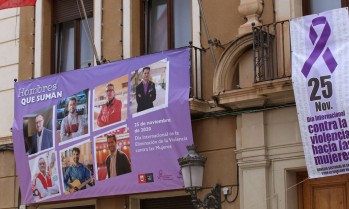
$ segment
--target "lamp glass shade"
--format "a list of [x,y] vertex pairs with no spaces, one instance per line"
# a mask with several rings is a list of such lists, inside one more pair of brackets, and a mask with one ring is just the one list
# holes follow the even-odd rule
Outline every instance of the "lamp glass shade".
[[184,182],[184,186],[185,188],[196,187],[202,187],[203,181],[203,177],[204,167],[202,166],[196,165],[192,165],[190,166],[186,166],[182,167],[182,174]]

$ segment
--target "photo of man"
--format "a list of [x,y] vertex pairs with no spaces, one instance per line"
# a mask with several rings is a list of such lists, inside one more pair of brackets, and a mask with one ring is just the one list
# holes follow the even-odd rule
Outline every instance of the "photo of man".
[[108,101],[104,104],[102,105],[100,113],[99,112],[97,123],[99,127],[101,127],[115,123],[121,120],[121,114],[122,102],[119,100],[115,98],[115,94],[114,85],[111,83],[109,83],[106,88],[106,96]]
[[69,113],[62,121],[61,126],[61,130],[60,134],[63,141],[79,136],[83,135],[83,127],[82,116],[77,114],[76,109],[76,99],[77,98],[73,97],[69,99],[68,106]]
[[138,112],[154,107],[153,102],[156,98],[156,90],[154,82],[150,81],[150,67],[144,67],[142,71],[142,81],[136,88],[137,113]]
[[168,97],[169,75],[169,63],[166,59],[153,63],[138,69],[130,74],[131,77],[130,82],[131,82],[130,101],[130,112],[133,116],[133,117],[141,115],[164,108],[168,107]]
[[58,182],[58,176],[57,176],[51,172],[53,169],[57,169],[57,165],[52,164],[52,155],[55,156],[55,151],[51,151],[40,155],[34,158],[29,161],[32,179],[32,190],[34,199],[36,202],[41,201],[48,198],[59,195],[60,193]]
[[44,117],[40,114],[35,117],[35,124],[36,130],[32,137],[32,142],[30,147],[28,151],[29,154],[34,154],[43,150],[45,150],[52,147],[53,145],[53,138],[52,131],[44,127]]
[[126,154],[120,150],[119,151],[116,147],[117,143],[116,142],[116,138],[115,134],[111,134],[107,136],[107,140],[109,152],[110,153],[108,157],[106,159],[106,163],[108,175],[108,178],[125,174],[131,172],[131,166],[128,158]]
[[94,185],[94,181],[90,170],[83,165],[83,164],[79,162],[80,156],[80,149],[76,147],[74,147],[72,151],[73,157],[73,163],[66,171],[63,178],[64,180],[65,188],[69,188],[70,193],[78,191],[84,189],[86,189],[86,184],[88,184],[92,187]]
[[98,86],[94,89],[93,98],[93,112],[94,122],[93,124],[94,130],[100,129],[126,120],[127,119],[128,89],[128,75],[120,77]]
[[83,90],[85,91],[80,92],[58,102],[57,107],[57,123],[56,127],[57,129],[56,140],[59,142],[63,142],[72,140],[84,135],[88,133],[88,90]]
[[54,139],[52,128],[52,122],[53,108],[52,107],[48,108],[42,109],[27,115],[23,116],[23,130],[25,149],[27,155],[36,155],[43,152],[54,148],[55,144]]
[[132,172],[131,163],[130,152],[130,146],[129,131],[126,125],[123,125],[109,132],[100,135],[95,138],[95,160],[97,164],[97,168],[98,172],[95,178],[100,181],[122,175]]
[[96,184],[94,182],[93,165],[92,158],[91,141],[86,141],[79,145],[75,145],[72,147],[62,151],[61,152],[62,175],[63,177],[62,181],[65,195],[82,190],[92,187]]
[[41,199],[45,197],[49,196],[53,194],[57,194],[59,192],[58,187],[58,185],[53,185],[53,183],[50,175],[48,175],[47,171],[47,167],[46,162],[44,158],[40,158],[38,162],[38,166],[40,171],[37,175],[36,179],[35,180],[36,191],[33,192]]

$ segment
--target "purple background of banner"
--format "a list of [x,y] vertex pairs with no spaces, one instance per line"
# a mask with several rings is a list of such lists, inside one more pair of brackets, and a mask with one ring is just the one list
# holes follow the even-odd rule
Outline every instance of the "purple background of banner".
[[[33,113],[38,110],[57,105],[57,102],[76,93],[85,89],[90,89],[89,108],[89,135],[71,143],[58,144],[56,140],[54,146],[58,157],[56,162],[58,163],[59,182],[61,189],[61,195],[44,200],[44,202],[112,195],[119,194],[126,194],[178,189],[183,188],[183,183],[177,159],[186,153],[186,146],[193,143],[188,99],[189,95],[190,54],[188,48],[184,48],[135,58],[128,59],[113,63],[92,67],[15,83],[15,118],[13,126],[13,134],[16,163],[23,203],[34,203],[31,186],[31,175],[28,160],[35,157],[27,156],[25,151],[23,129],[23,116]],[[111,80],[131,73],[138,69],[166,58],[169,63],[168,103],[168,107],[135,117],[128,112],[127,120],[114,126],[93,131],[93,117],[90,115],[93,114],[93,89]],[[128,126],[130,135],[130,145],[132,164],[132,172],[106,180],[101,181],[97,181],[94,187],[79,191],[68,195],[63,194],[60,155],[60,151],[86,140],[89,139],[92,143],[93,157],[95,154],[94,137],[125,124]],[[139,122],[144,122],[162,119],[171,119],[171,123],[166,123],[153,126],[150,132],[136,134],[139,135],[143,134],[149,135],[158,133],[171,132],[177,131],[181,137],[186,137],[187,140],[179,142],[171,143],[172,149],[158,150],[153,151],[136,153],[134,128],[134,123]],[[34,88],[38,85],[43,86],[57,84],[57,91],[63,91],[63,97],[34,103],[25,105],[20,104],[23,97],[18,97],[18,88],[24,88],[29,89]],[[154,182],[140,184],[138,181],[138,174],[153,173],[154,178]],[[171,179],[158,178],[159,171]],[[129,75],[129,92],[131,87]],[[55,111],[52,118],[56,118]]]

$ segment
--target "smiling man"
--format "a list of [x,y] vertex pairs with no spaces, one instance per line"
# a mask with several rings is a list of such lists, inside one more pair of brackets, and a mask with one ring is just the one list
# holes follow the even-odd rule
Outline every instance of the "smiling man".
[[106,92],[107,101],[106,103],[102,105],[102,107],[98,116],[97,124],[100,128],[101,127],[114,123],[115,123],[121,120],[121,114],[122,102],[119,100],[115,98],[115,92],[114,85],[110,83],[106,86],[105,94]]
[[156,98],[156,92],[155,83],[151,81],[150,80],[150,67],[144,67],[142,71],[143,76],[143,80],[142,81],[136,88],[136,100],[138,105],[137,108],[137,112],[140,112],[147,109],[154,107],[153,102]]
[[29,154],[34,154],[43,150],[45,150],[52,147],[53,146],[53,142],[52,131],[48,129],[44,128],[44,119],[42,115],[37,115],[35,119],[35,123],[36,131],[33,135],[32,138],[32,143],[30,148],[28,151]]
[[82,116],[77,113],[76,111],[77,101],[75,97],[71,97],[68,102],[68,106],[69,114],[62,120],[61,127],[61,133],[60,131],[61,140],[63,141],[79,136],[83,135],[83,127]]
[[116,136],[113,134],[111,134],[107,136],[108,149],[109,149],[110,154],[106,159],[107,173],[108,171],[108,178],[125,174],[131,172],[131,167],[130,162],[126,154],[116,148],[117,143],[116,142]]
[[38,196],[40,199],[51,195],[59,192],[58,185],[53,183],[51,179],[50,175],[48,175],[46,169],[47,167],[46,162],[44,158],[40,158],[38,162],[39,171],[40,171],[37,175],[36,179],[35,180],[35,186],[36,190],[34,192],[34,196]]
[[89,184],[91,186],[95,185],[94,184],[94,180],[91,174],[91,171],[85,167],[82,163],[79,162],[80,156],[80,150],[77,146],[72,149],[73,160],[73,164],[67,168],[65,173],[63,177],[64,179],[65,190],[70,192],[70,193],[78,191],[84,189],[86,189],[86,185]]

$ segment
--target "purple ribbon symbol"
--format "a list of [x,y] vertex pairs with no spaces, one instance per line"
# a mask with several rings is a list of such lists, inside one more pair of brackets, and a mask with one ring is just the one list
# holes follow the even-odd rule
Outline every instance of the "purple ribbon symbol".
[[[310,27],[309,37],[313,45],[315,44],[315,46],[312,52],[309,57],[304,64],[302,69],[302,73],[303,73],[305,77],[307,77],[312,67],[316,61],[322,53],[324,51],[323,55],[322,56],[329,70],[333,73],[337,65],[337,63],[328,47],[325,49],[326,44],[330,36],[331,32],[330,26],[329,25],[326,19],[326,17],[322,16],[315,18],[312,20],[312,24]],[[314,31],[314,26],[321,25],[319,24],[324,24],[324,27],[322,32],[319,38],[315,30]]]

